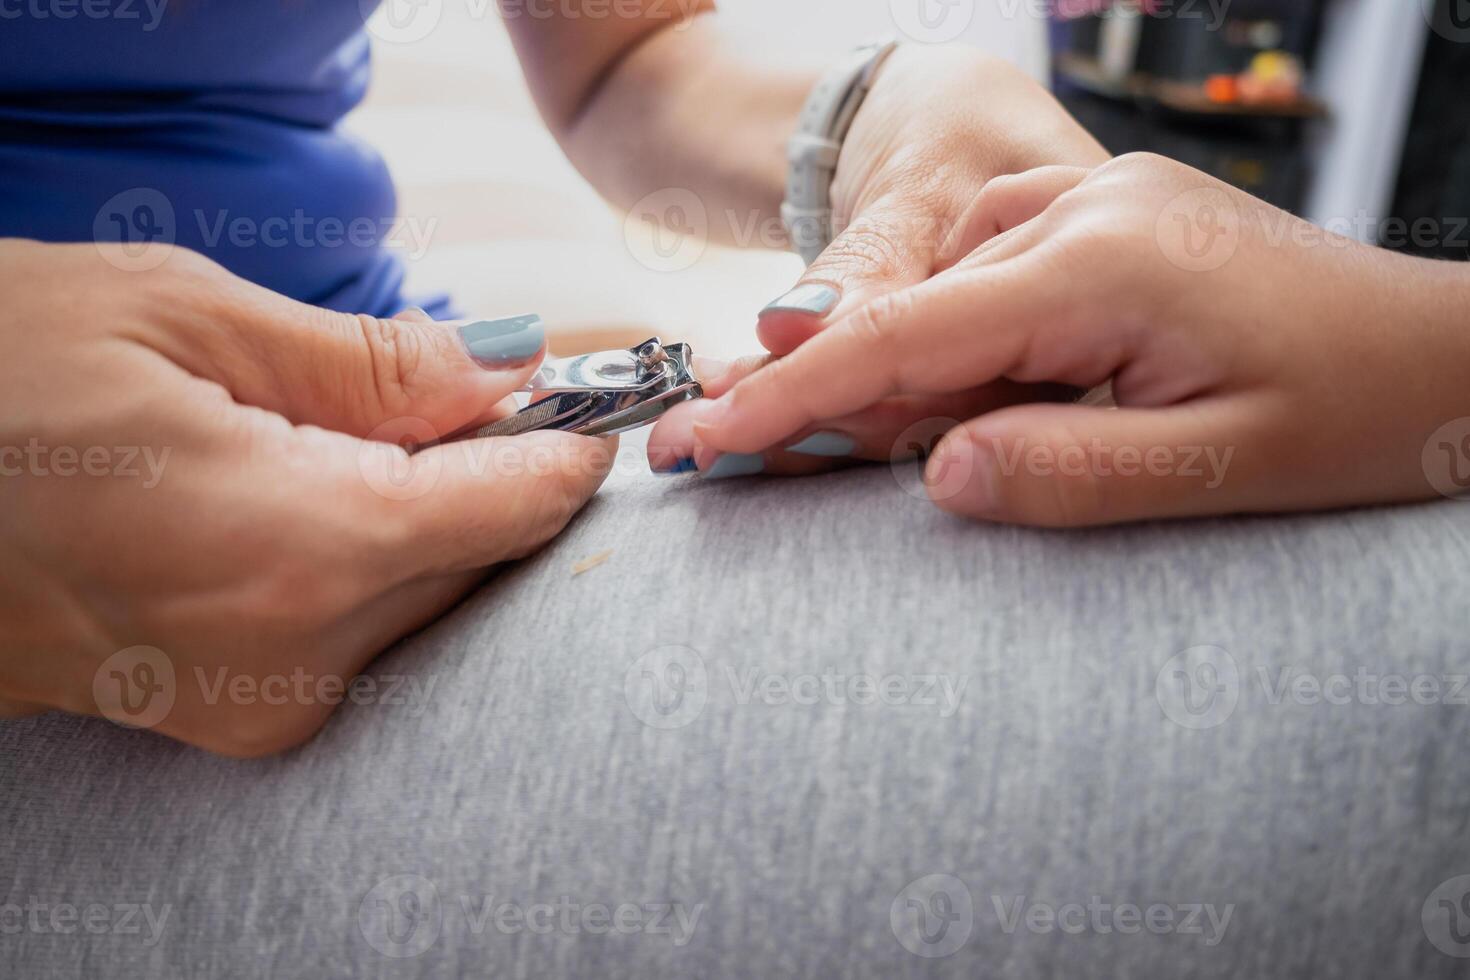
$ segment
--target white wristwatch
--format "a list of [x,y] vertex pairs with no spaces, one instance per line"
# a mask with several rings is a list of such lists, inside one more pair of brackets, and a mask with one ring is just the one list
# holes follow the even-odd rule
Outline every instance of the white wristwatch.
[[842,145],[879,69],[898,46],[897,40],[863,46],[825,74],[808,98],[800,114],[797,131],[788,143],[788,179],[782,217],[794,250],[810,265],[834,238],[830,192]]

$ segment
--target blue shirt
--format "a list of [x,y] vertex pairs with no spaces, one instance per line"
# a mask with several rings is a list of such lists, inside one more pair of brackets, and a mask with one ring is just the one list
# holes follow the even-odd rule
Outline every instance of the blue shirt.
[[170,241],[203,252],[241,276],[297,299],[345,311],[389,315],[403,305],[401,264],[382,248],[397,209],[391,178],[379,154],[337,128],[339,120],[365,95],[371,58],[363,22],[378,0],[0,0],[0,235],[55,241]]

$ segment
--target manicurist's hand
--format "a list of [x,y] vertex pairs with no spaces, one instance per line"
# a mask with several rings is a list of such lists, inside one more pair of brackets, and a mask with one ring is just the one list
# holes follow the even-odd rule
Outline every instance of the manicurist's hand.
[[947,397],[1001,380],[1093,387],[1111,379],[1118,408],[1053,403],[1015,406],[960,420],[936,445],[925,478],[939,506],[974,518],[1056,526],[1231,512],[1292,510],[1429,498],[1436,494],[1436,439],[1455,452],[1470,438],[1470,277],[1461,265],[1412,259],[1336,237],[1178,163],[1150,155],[1130,155],[1091,170],[1051,167],[991,182],[968,210],[956,242],[964,258],[927,282],[878,295],[851,309],[786,357],[752,373],[717,400],[697,405],[688,424],[702,470],[722,454],[762,453],[841,428],[841,420],[891,397]]
[[786,354],[829,324],[879,295],[920,283],[963,257],[956,231],[986,184],[994,178],[1047,165],[1097,166],[1109,155],[1044,88],[1015,66],[964,45],[938,47],[901,45],[882,66],[844,141],[831,193],[837,236],[789,293],[775,300],[760,316],[757,335],[771,353]]
[[56,246],[0,241],[0,344],[0,536],[0,710],[12,716],[51,708],[105,715],[223,753],[254,756],[297,744],[317,730],[343,696],[342,689],[382,648],[440,614],[482,578],[484,567],[533,552],[558,532],[595,491],[612,465],[612,443],[559,433],[439,445],[410,455],[403,445],[427,442],[498,415],[497,406],[534,371],[544,348],[534,319],[463,325],[434,324],[417,312],[392,321],[332,313],[283,299],[181,249],[139,256],[111,246]]

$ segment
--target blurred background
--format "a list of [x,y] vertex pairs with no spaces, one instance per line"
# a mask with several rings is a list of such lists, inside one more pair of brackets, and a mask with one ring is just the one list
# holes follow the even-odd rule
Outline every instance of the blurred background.
[[[1007,58],[1046,82],[1112,152],[1151,149],[1198,167],[1336,231],[1423,254],[1465,259],[1467,235],[1454,216],[1470,214],[1470,19],[1461,0],[901,0],[724,0],[722,8],[760,57],[837,53],[866,40],[896,35],[918,43],[961,41]],[[392,0],[376,17],[374,87],[348,124],[384,152],[400,185],[400,219],[415,231],[400,236],[414,289],[451,291],[465,312],[483,316],[539,311],[553,330],[553,348],[564,351],[636,341],[654,333],[693,342],[699,351],[729,356],[755,351],[754,314],[801,275],[794,256],[687,243],[673,254],[654,238],[652,214],[621,215],[600,200],[562,156],[535,113],[504,30],[491,0]],[[393,3],[443,3],[427,36],[394,34]],[[1418,221],[1424,234],[1394,234]]]

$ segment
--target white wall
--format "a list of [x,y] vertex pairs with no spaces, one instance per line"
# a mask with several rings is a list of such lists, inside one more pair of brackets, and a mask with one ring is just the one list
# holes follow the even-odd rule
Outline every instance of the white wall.
[[1039,79],[1044,77],[1046,64],[1045,23],[1042,0],[720,0],[721,12],[750,35],[753,47],[775,55],[792,49],[834,53],[867,41],[893,36],[912,41],[962,40],[1021,65]]

